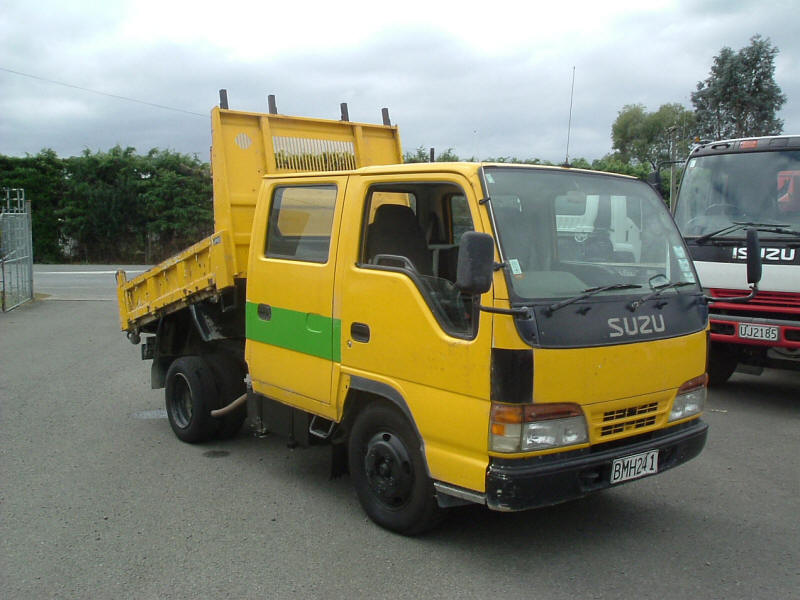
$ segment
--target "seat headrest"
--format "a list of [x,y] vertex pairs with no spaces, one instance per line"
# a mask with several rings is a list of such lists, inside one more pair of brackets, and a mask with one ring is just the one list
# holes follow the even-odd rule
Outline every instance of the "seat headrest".
[[390,224],[396,228],[401,228],[418,227],[418,223],[415,215],[411,208],[407,206],[394,204],[383,204],[376,209],[375,216],[373,223],[381,226]]

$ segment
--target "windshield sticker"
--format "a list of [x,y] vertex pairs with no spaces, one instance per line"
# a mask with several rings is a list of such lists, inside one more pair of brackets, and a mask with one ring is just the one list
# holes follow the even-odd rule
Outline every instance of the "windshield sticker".
[[508,262],[510,268],[513,275],[519,275],[523,272],[517,259],[510,259]]
[[680,259],[682,258],[686,258],[686,254],[684,248],[681,246],[676,246],[678,245],[674,246],[673,247],[673,251],[676,257]]
[[485,177],[487,182],[491,184],[494,184],[495,182],[493,177],[491,173],[485,173]]
[[688,164],[689,169],[690,168],[694,168],[696,164],[696,159],[691,159]]

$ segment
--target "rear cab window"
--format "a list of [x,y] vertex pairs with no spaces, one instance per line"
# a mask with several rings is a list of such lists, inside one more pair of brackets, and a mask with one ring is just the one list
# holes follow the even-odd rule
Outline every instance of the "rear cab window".
[[337,187],[333,185],[300,185],[275,188],[268,219],[267,236],[265,251],[267,257],[311,262],[324,263],[328,262],[332,229],[337,196]]

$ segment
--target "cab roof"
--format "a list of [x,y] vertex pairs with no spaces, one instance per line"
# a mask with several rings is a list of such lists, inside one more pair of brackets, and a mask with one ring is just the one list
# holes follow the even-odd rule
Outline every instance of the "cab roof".
[[800,150],[800,135],[778,135],[776,136],[767,136],[731,139],[702,143],[694,148],[690,153],[690,157],[720,154],[770,151],[783,150]]
[[478,169],[486,167],[495,168],[507,168],[569,172],[575,172],[632,179],[637,178],[627,175],[593,170],[559,166],[545,165],[535,165],[518,163],[492,162],[463,162],[404,163],[400,164],[376,165],[341,171],[307,172],[268,174],[263,177],[267,179],[304,178],[319,176],[324,177],[348,175],[377,175],[382,174],[423,173],[451,172],[468,176],[476,173]]

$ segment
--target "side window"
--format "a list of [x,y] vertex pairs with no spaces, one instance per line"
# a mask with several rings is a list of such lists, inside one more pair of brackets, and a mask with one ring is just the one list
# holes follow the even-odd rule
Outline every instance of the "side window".
[[463,233],[474,229],[466,198],[460,187],[447,183],[378,184],[369,190],[365,210],[366,224],[362,241],[362,266],[403,272],[412,279],[443,330],[452,336],[470,339],[476,334],[477,314],[472,298],[463,296],[455,286],[459,242]]
[[265,255],[271,257],[321,263],[327,262],[329,253],[331,233],[337,193],[337,186],[329,185],[279,187],[274,190],[268,221]]
[[382,206],[389,204],[408,207],[416,216],[417,212],[416,207],[417,205],[415,196],[411,193],[393,192],[375,192],[371,194],[370,203],[370,215],[368,221],[370,224],[374,222],[377,210]]
[[368,200],[368,215],[365,241],[363,245],[365,261],[370,264],[401,267],[427,275],[432,275],[432,258],[425,234],[417,213],[417,202],[415,194],[410,192],[375,189],[370,192]]

